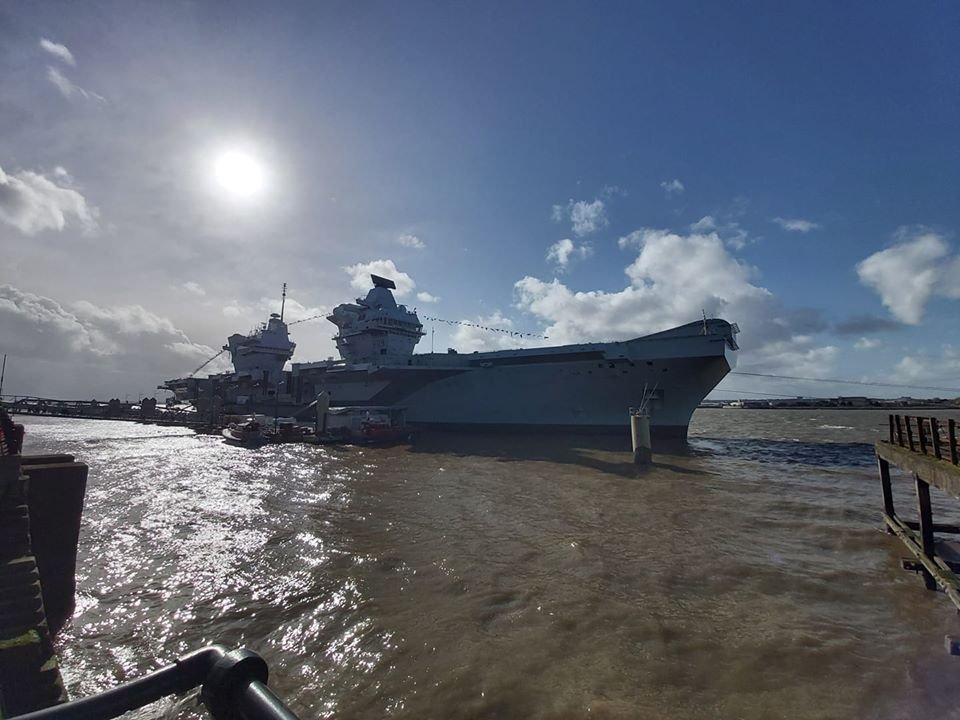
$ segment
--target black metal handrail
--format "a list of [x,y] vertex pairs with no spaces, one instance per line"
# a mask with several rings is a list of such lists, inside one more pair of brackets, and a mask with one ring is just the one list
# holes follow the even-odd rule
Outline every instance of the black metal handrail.
[[201,685],[200,699],[215,720],[299,720],[267,686],[268,665],[257,653],[243,648],[231,651],[219,645],[213,645],[193,652],[152,673],[96,695],[17,716],[18,720],[107,720],[174,694],[181,694]]

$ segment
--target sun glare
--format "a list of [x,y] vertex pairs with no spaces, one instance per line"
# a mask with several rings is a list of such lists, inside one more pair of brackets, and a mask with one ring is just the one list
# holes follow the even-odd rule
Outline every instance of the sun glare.
[[259,161],[249,153],[237,150],[229,150],[220,154],[217,158],[214,165],[214,177],[218,186],[230,196],[239,199],[247,199],[255,197],[263,191],[265,183],[265,170]]

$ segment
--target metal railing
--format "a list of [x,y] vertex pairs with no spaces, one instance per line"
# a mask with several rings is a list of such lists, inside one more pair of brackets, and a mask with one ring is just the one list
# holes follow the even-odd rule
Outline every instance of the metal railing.
[[960,465],[960,452],[958,448],[956,421],[952,419],[947,420],[946,434],[942,425],[936,417],[911,416],[907,415],[903,416],[890,414],[889,419],[889,443],[941,460],[946,460],[955,465]]
[[201,685],[200,700],[215,720],[299,720],[267,686],[268,665],[257,653],[246,649],[227,651],[223,646],[213,645],[188,654],[169,665],[145,676],[96,695],[17,716],[17,720],[105,720],[145,706],[167,696],[185,693]]

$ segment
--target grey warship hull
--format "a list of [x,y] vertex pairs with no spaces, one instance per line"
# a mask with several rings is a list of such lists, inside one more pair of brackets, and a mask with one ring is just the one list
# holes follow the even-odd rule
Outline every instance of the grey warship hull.
[[685,438],[693,410],[733,367],[738,327],[720,319],[705,319],[632,340],[462,354],[457,352],[416,354],[412,351],[424,332],[415,312],[395,303],[392,281],[372,275],[374,287],[365,297],[336,307],[328,319],[341,330],[335,338],[342,360],[292,364],[291,370],[282,370],[294,347],[280,313],[249,336],[231,335],[228,345],[236,370],[232,373],[167,381],[162,387],[174,392],[179,400],[193,402],[200,412],[247,413],[309,417],[315,399],[325,391],[332,407],[404,408],[409,425],[444,429],[562,431],[623,434],[627,428],[629,409],[644,405],[649,409],[653,434]]
[[405,407],[409,424],[442,429],[557,431],[622,434],[628,426],[628,411],[648,400],[654,434],[685,438],[690,419],[700,402],[733,367],[734,340],[730,324],[720,320],[711,320],[705,325],[702,321],[631,341],[461,355],[439,354],[414,355],[407,366],[348,366],[322,363],[294,366],[293,381],[302,401],[325,389],[333,406],[396,406]]

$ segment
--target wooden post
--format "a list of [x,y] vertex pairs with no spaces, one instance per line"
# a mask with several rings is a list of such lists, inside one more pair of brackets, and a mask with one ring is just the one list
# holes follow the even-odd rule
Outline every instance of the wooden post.
[[909,450],[914,451],[915,449],[913,435],[910,416],[904,416],[905,420],[907,435]]
[[897,444],[902,447],[903,445],[903,433],[901,423],[901,419],[899,415],[895,415],[895,420],[897,440]]
[[[878,457],[878,465],[881,482],[881,486],[884,514],[891,518],[895,518],[895,512],[888,461],[882,458]],[[891,528],[887,525],[887,534],[894,534]]]
[[893,414],[888,414],[889,436],[889,441],[892,445],[895,441],[894,417]]
[[631,434],[634,464],[641,466],[649,465],[652,461],[652,455],[650,429],[650,419],[648,415],[644,414],[631,414],[630,418],[631,426]]
[[934,455],[938,460],[942,458],[940,439],[940,430],[938,422],[935,417],[931,417],[930,420],[931,432]]
[[[931,559],[935,556],[932,515],[929,484],[923,480],[918,475],[914,474],[918,504],[920,532],[923,553]],[[924,570],[923,575],[926,588],[930,590],[937,590],[937,583],[929,572]]]
[[927,454],[926,431],[925,433],[926,422],[926,418],[920,417],[918,415],[917,420],[918,438],[919,440],[920,452],[925,455]]
[[960,464],[958,460],[958,452],[956,432],[956,422],[952,419],[948,419],[948,433],[950,454],[951,462],[955,465]]

